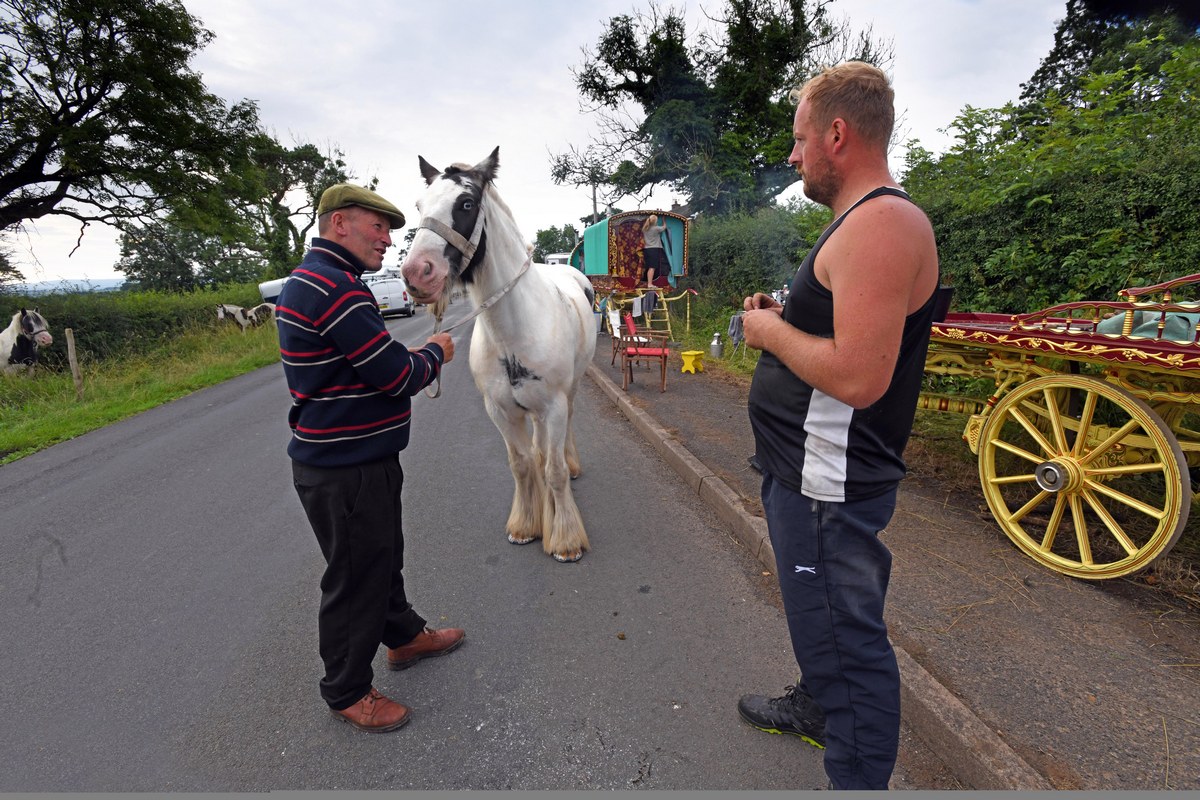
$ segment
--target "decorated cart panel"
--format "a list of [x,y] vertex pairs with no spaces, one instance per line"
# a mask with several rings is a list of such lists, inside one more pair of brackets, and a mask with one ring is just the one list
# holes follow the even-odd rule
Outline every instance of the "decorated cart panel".
[[988,380],[995,388],[987,399],[927,390],[919,401],[922,408],[968,415],[963,437],[977,457],[982,491],[995,520],[1017,547],[1041,564],[1061,573],[1088,579],[1116,578],[1145,569],[1177,542],[1187,525],[1193,495],[1191,470],[1200,465],[1200,306],[1193,297],[1200,286],[1200,273],[1154,286],[1121,290],[1116,301],[1066,303],[1029,314],[951,313],[933,325],[925,372],[932,386],[940,377]]

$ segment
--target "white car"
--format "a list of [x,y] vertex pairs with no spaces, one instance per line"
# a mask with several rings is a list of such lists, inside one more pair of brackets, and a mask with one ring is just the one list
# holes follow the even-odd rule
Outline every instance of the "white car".
[[258,287],[261,295],[264,302],[275,303],[282,289],[288,278],[286,277],[260,283]]
[[386,316],[390,314],[399,314],[405,316],[412,316],[415,312],[415,304],[408,291],[406,283],[400,275],[399,270],[382,269],[375,273],[364,274],[363,279],[374,295],[382,313]]

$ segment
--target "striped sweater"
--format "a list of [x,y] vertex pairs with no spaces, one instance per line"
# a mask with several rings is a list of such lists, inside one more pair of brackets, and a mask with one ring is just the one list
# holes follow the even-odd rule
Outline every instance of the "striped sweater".
[[316,467],[340,467],[371,462],[396,454],[408,445],[411,397],[436,379],[445,354],[438,345],[429,343],[414,353],[390,336],[372,293],[360,279],[365,267],[348,250],[329,240],[315,238],[301,264],[293,271],[277,299],[275,312],[284,371],[293,402],[288,418],[292,433],[287,452],[293,460]]

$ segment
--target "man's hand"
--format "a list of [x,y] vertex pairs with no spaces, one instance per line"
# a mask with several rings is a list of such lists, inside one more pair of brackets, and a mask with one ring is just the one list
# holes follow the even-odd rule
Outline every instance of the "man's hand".
[[771,309],[780,314],[782,313],[782,305],[778,303],[768,294],[760,292],[744,299],[744,311],[751,311],[761,309]]
[[427,341],[427,343],[434,343],[440,346],[443,351],[444,355],[443,363],[449,363],[453,358],[455,349],[453,341],[449,333],[440,332],[432,335]]
[[751,348],[759,350],[766,350],[769,332],[775,324],[782,322],[782,305],[774,300],[769,294],[757,293],[744,299],[744,306],[745,312],[742,316],[743,333],[746,345]]

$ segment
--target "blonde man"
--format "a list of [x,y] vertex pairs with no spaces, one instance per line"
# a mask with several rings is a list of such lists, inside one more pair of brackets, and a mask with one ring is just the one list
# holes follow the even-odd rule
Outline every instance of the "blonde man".
[[859,61],[830,67],[794,92],[793,148],[789,161],[801,176],[806,196],[833,209],[835,219],[799,266],[784,305],[761,292],[744,300],[743,328],[747,345],[763,351],[753,380],[748,406],[763,476],[762,495],[794,652],[802,678],[780,698],[746,694],[738,704],[744,721],[761,730],[792,734],[825,749],[825,769],[833,789],[886,789],[895,765],[900,721],[900,678],[882,614],[892,557],[878,536],[892,516],[899,482],[906,473],[902,455],[911,427],[921,382],[939,276],[935,239],[927,217],[897,185],[888,168],[887,147],[894,120],[893,90],[881,70]]

